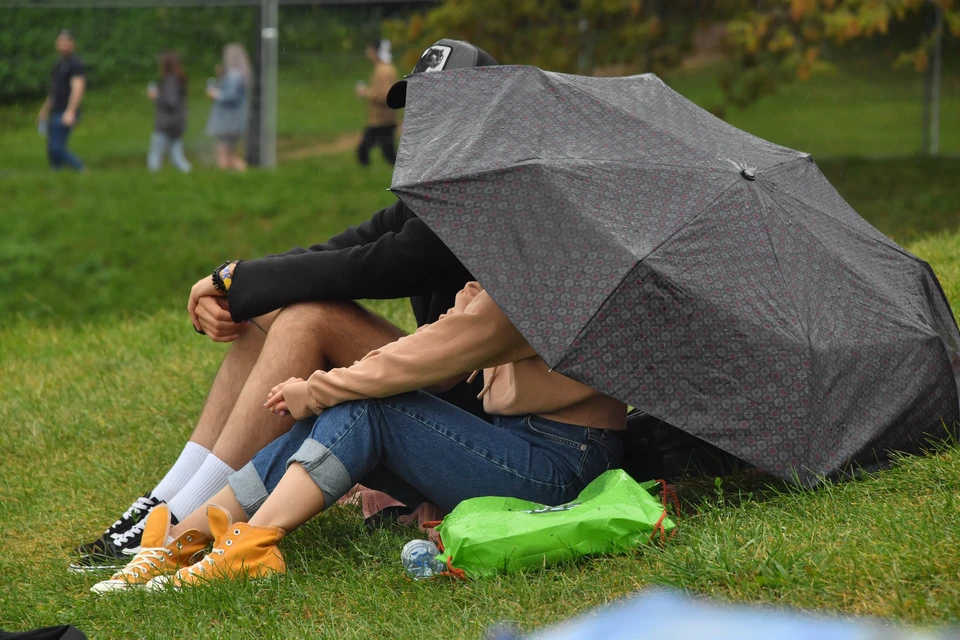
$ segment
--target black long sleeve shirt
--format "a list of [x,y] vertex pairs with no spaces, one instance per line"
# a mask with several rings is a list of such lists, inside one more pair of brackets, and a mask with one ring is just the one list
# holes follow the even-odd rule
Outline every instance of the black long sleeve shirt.
[[371,219],[332,238],[328,242],[305,248],[297,247],[285,253],[241,262],[236,268],[229,295],[230,310],[234,321],[246,320],[298,302],[325,300],[387,299],[410,297],[419,326],[431,322],[454,305],[454,295],[473,277],[432,231],[404,205],[399,201],[373,215]]
[[[410,297],[418,325],[431,323],[453,306],[456,294],[473,277],[439,238],[402,202],[398,202],[374,214],[371,219],[332,238],[328,242],[305,248],[297,247],[285,253],[241,262],[237,265],[229,293],[230,310],[234,321],[240,322],[298,302],[329,300],[386,299]],[[473,385],[459,384],[441,397],[478,415],[483,415]]]

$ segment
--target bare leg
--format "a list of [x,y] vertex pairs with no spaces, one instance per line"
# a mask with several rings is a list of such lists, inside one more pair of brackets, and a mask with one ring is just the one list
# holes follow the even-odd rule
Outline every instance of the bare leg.
[[351,364],[373,349],[399,337],[403,331],[352,302],[327,302],[292,305],[275,315],[265,340],[247,328],[229,353],[218,375],[192,441],[212,452],[172,497],[166,498],[173,514],[180,518],[188,517],[205,503],[212,494],[222,488],[228,475],[246,465],[261,448],[291,429],[294,419],[278,416],[263,407],[267,391],[276,384],[292,376],[307,378],[316,370]]
[[[209,450],[213,448],[219,438],[246,381],[260,356],[267,336],[257,326],[249,325],[233,343],[224,360],[213,383],[197,424],[189,439]],[[279,312],[273,312],[256,319],[256,323],[265,331],[269,331]]]
[[[201,506],[172,528],[170,534],[174,538],[191,529],[199,530],[208,538],[212,539],[212,535],[206,515],[206,506]],[[228,485],[210,499],[209,503],[217,504],[230,512],[234,522],[242,522],[246,520],[246,515],[244,510],[237,500],[231,487]]]
[[219,141],[215,144],[217,167],[220,169],[228,170],[231,168],[230,155],[230,148],[228,144],[224,142]]
[[264,446],[290,429],[294,421],[289,417],[280,418],[263,407],[268,390],[278,383],[292,376],[306,378],[317,370],[350,365],[370,351],[403,336],[403,331],[352,302],[298,303],[283,309],[274,321],[259,356],[240,392],[219,437],[211,450],[215,456],[234,469],[240,469]]
[[325,506],[323,493],[301,464],[295,463],[289,466],[286,472],[272,493],[249,521],[250,525],[261,526],[280,527],[289,532],[300,526],[323,510]]
[[241,156],[231,153],[231,163],[233,169],[239,172],[245,172],[247,169],[247,163]]

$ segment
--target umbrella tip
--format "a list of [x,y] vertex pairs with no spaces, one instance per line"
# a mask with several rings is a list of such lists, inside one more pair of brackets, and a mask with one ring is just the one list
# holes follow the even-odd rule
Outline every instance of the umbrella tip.
[[743,167],[740,172],[741,176],[742,176],[748,180],[752,181],[756,179],[755,168]]

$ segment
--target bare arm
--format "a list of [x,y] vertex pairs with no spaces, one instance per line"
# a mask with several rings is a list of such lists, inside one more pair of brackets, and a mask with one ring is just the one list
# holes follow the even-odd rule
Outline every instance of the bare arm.
[[62,116],[62,124],[67,127],[73,126],[76,121],[76,112],[80,105],[84,94],[85,86],[85,78],[82,76],[75,76],[71,78],[71,91],[67,107]]
[[71,91],[67,107],[65,112],[75,114],[81,103],[85,92],[85,78],[82,76],[75,76],[71,78]]

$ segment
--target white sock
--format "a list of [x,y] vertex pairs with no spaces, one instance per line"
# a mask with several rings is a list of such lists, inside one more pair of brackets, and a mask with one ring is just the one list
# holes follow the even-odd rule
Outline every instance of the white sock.
[[211,451],[192,441],[187,443],[177,460],[165,476],[150,494],[168,503],[187,483],[200,468]]
[[180,491],[168,503],[171,512],[180,521],[188,516],[205,503],[225,486],[229,475],[235,473],[233,469],[210,452],[200,468]]

